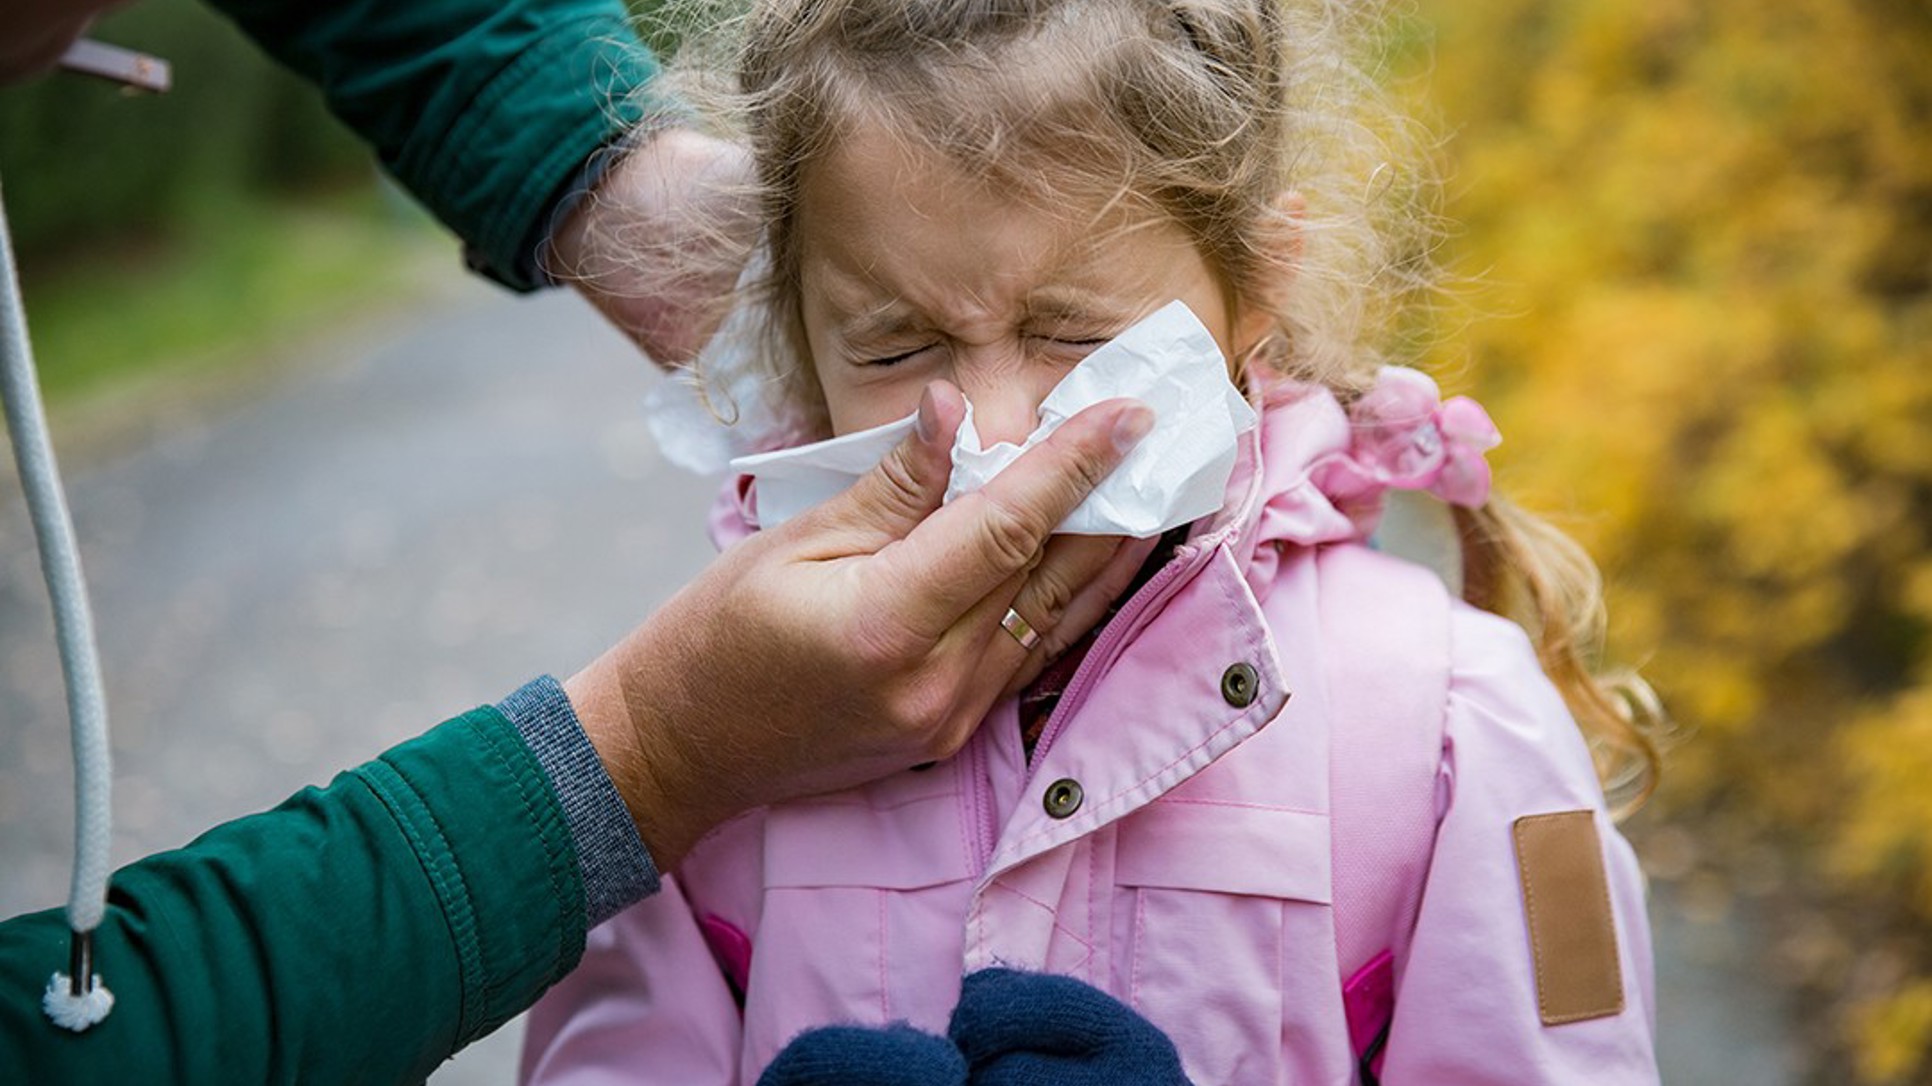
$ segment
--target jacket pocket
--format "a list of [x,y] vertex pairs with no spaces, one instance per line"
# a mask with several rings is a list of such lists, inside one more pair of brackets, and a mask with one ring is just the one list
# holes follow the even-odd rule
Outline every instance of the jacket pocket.
[[766,888],[861,887],[904,891],[966,879],[972,874],[960,835],[957,795],[949,792],[912,799],[885,809],[864,802],[840,799],[784,805],[770,812],[765,841],[764,868]]
[[1197,801],[1157,801],[1122,823],[1117,845],[1116,881],[1122,885],[1289,899],[1322,903],[1331,901],[1329,818],[1323,814],[1289,809]]
[[880,1025],[900,1019],[941,1034],[954,1001],[963,951],[962,917],[973,885],[958,826],[957,798],[946,793],[882,809],[870,803],[834,801],[791,804],[770,810],[764,844],[764,885],[760,924],[752,944],[745,1005],[745,1078],[751,1082],[784,1044],[804,1029],[838,1022]]
[[1120,824],[1117,838],[1115,915],[1116,981],[1134,1006],[1172,1036],[1194,1081],[1205,1082],[1331,1081],[1336,1057],[1326,1039],[1309,1036],[1307,1026],[1339,1001],[1330,901],[1329,825],[1324,814],[1230,803],[1158,801]]

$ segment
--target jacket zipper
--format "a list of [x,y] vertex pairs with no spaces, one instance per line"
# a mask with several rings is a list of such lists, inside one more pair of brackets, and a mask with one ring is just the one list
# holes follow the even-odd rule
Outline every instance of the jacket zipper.
[[1028,760],[1024,780],[1030,782],[1067,719],[1083,700],[1096,675],[1111,662],[1134,619],[1151,607],[1182,574],[1197,567],[1201,557],[1211,553],[1213,548],[1203,548],[1197,554],[1185,557],[1178,556],[1153,577],[1116,613],[1078,668],[1066,691],[1052,711],[1031,756]]
[[975,877],[983,876],[990,865],[999,827],[995,826],[994,805],[991,800],[990,768],[982,739],[977,736],[968,744],[969,770],[972,776],[970,791],[972,798],[972,819],[975,837]]

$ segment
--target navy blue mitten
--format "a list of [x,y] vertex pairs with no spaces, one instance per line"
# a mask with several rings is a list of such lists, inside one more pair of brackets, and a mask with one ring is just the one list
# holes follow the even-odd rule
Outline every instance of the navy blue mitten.
[[759,1077],[758,1086],[968,1086],[967,1064],[949,1039],[928,1034],[900,1022],[883,1027],[835,1026],[807,1030],[789,1043]]
[[1190,1086],[1176,1049],[1165,1034],[1125,1004],[1073,978],[989,968],[967,976],[948,1031],[970,1068],[973,1086]]
[[883,1027],[835,1026],[805,1031],[785,1047],[759,1078],[759,1086],[1190,1086],[1171,1040],[1125,1004],[1073,978],[989,968],[966,977],[946,1038],[929,1035],[901,1022]]

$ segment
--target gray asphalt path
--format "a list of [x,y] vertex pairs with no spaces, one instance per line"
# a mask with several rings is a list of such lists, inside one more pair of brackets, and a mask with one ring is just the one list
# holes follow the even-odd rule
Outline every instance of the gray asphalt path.
[[[334,352],[253,402],[184,424],[151,446],[113,462],[90,464],[78,452],[69,471],[73,509],[98,617],[114,739],[117,864],[183,843],[214,823],[270,805],[459,711],[499,698],[539,672],[565,676],[620,636],[698,569],[711,552],[700,527],[712,486],[662,464],[640,420],[647,364],[571,295],[516,300],[477,285],[402,324],[354,334],[361,346]],[[36,552],[11,471],[0,499],[0,890],[0,916],[61,903],[66,895],[72,804],[63,696]],[[515,1036],[470,1051],[436,1078],[439,1083],[510,1082]]]
[[[713,488],[663,463],[642,426],[639,402],[650,378],[643,362],[575,298],[559,292],[530,301],[466,285],[405,321],[350,337],[253,400],[174,425],[159,439],[109,461],[68,456],[73,507],[97,610],[114,732],[117,864],[185,842],[209,825],[268,805],[472,705],[497,699],[539,671],[565,675],[612,642],[700,567],[710,553],[700,525]],[[0,917],[59,903],[66,893],[71,824],[66,718],[47,606],[24,508],[9,472],[0,473]],[[1795,1081],[1777,997],[1753,979],[1749,938],[1663,909],[1658,919],[1663,1057],[1669,1082],[1770,1084]],[[434,1077],[438,1086],[510,1084],[519,1030],[514,1027],[467,1050]]]

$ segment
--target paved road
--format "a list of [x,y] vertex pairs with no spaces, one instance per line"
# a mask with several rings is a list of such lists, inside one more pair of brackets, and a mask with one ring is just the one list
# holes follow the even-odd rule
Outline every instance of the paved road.
[[[252,402],[184,423],[145,447],[101,463],[68,457],[74,509],[98,614],[114,729],[117,863],[185,842],[202,828],[271,803],[473,704],[494,700],[540,670],[566,674],[626,630],[700,566],[710,551],[699,526],[711,487],[662,463],[641,424],[638,404],[648,379],[642,362],[571,296],[516,300],[476,287],[461,287],[406,322],[367,331]],[[64,705],[36,557],[16,486],[0,471],[0,916],[59,903],[66,891],[71,805]],[[1664,1056],[1670,1082],[1769,1084],[1792,1081],[1777,999],[1749,977],[1749,939],[1668,913],[1659,918]],[[505,1085],[513,1079],[516,1029],[469,1049],[435,1076],[438,1086]]]
[[[711,486],[663,465],[639,420],[646,364],[571,296],[521,301],[476,286],[404,326],[356,334],[366,345],[321,361],[259,400],[181,428],[133,456],[70,470],[75,517],[99,620],[114,735],[117,863],[182,843],[214,823],[270,804],[451,714],[500,697],[539,671],[565,675],[609,645],[699,568],[710,551],[700,526]],[[0,916],[56,903],[66,895],[71,805],[64,703],[32,538],[10,472],[0,476],[0,806]],[[437,1082],[509,1082],[514,1037],[454,1063]]]

